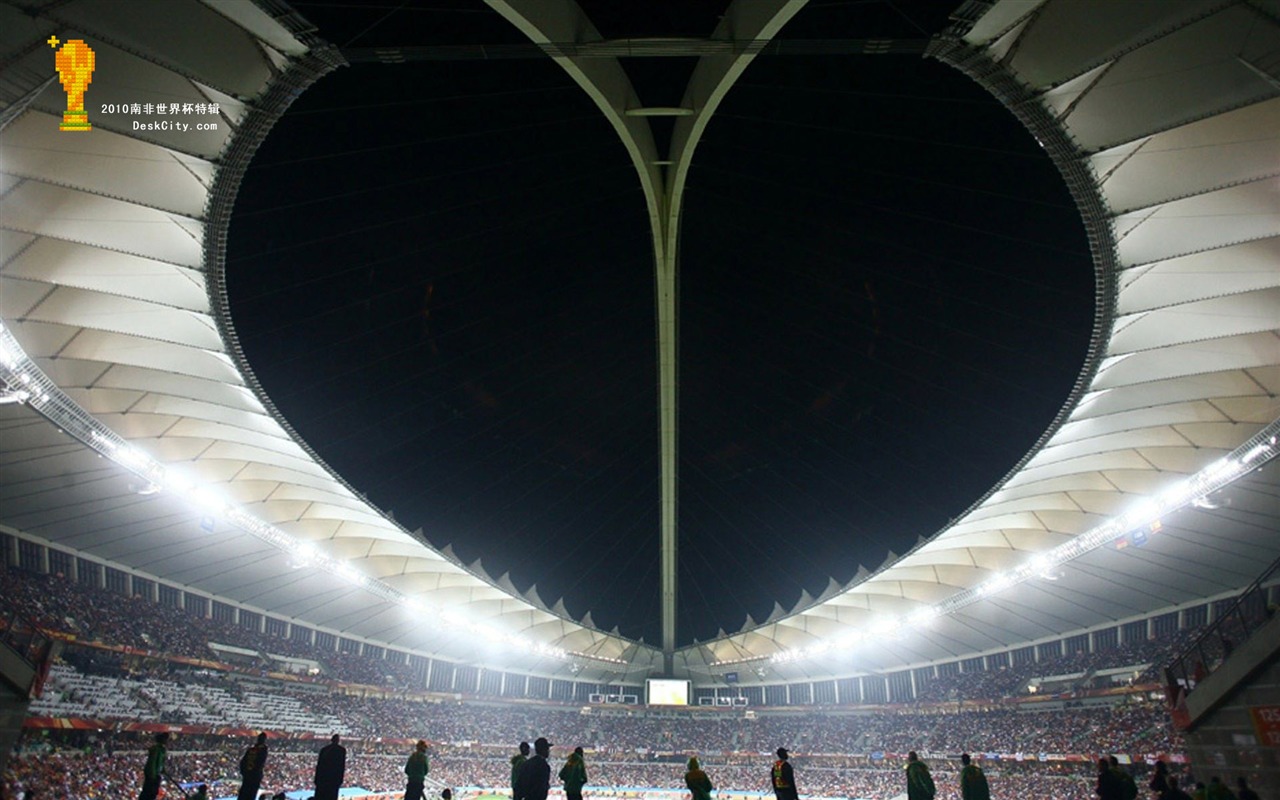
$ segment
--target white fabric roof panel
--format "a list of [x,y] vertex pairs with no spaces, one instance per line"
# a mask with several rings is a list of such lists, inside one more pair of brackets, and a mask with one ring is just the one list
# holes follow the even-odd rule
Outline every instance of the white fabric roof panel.
[[[1109,205],[1122,212],[1145,208],[1183,196],[1201,194],[1219,188],[1273,176],[1280,171],[1280,141],[1273,137],[1241,139],[1241,131],[1280,130],[1280,99],[1273,98],[1144,138],[1135,143],[1092,155],[1089,161],[1095,173],[1102,177],[1101,190]],[[1187,159],[1190,150],[1205,151],[1194,159]]]
[[[1243,294],[1256,289],[1273,288],[1280,284],[1280,276],[1268,267],[1280,261],[1280,237],[1272,237],[1234,245],[1235,246],[1169,259],[1123,272],[1118,310],[1122,315],[1171,306],[1208,296]],[[1275,157],[1280,161],[1280,153]]]
[[1272,179],[1232,187],[1118,215],[1113,220],[1121,263],[1125,266],[1137,266],[1248,241],[1280,236],[1280,189]]
[[106,295],[130,298],[162,297],[166,300],[163,306],[198,312],[207,309],[207,295],[203,275],[196,270],[186,270],[135,256],[48,238],[39,238],[6,262],[4,274],[12,278],[21,278],[91,291]]
[[[210,180],[192,172],[192,157],[159,150],[155,146],[104,130],[81,144],[72,143],[69,138],[44,135],[60,121],[60,115],[30,112],[12,122],[0,144],[0,154],[7,172],[13,176],[85,191],[195,218],[202,214]],[[145,170],[136,168],[145,163]]]

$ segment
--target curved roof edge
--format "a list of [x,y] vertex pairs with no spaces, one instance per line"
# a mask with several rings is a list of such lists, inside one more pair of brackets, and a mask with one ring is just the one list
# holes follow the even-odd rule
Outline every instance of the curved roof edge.
[[[1201,365],[1178,365],[1175,347],[1250,335],[1247,325],[1222,323],[1234,310],[1214,308],[1214,321],[1198,323],[1202,331],[1178,331],[1186,322],[1173,315],[1145,320],[1121,307],[1123,293],[1136,283],[1135,268],[1255,241],[1275,241],[1264,223],[1251,239],[1230,239],[1184,222],[1186,240],[1152,254],[1124,252],[1121,241],[1156,214],[1144,206],[1142,219],[1127,221],[1123,187],[1151,181],[1127,160],[1151,138],[1257,105],[1258,90],[1230,87],[1247,102],[1227,94],[1193,116],[1180,106],[1196,102],[1176,98],[1157,109],[1088,103],[1092,90],[1105,97],[1107,71],[1130,53],[1149,47],[1149,59],[1174,58],[1187,41],[1222,34],[1222,25],[1250,32],[1249,20],[1215,20],[1222,7],[1203,10],[1152,9],[1143,20],[1088,20],[1082,4],[1058,3],[1049,15],[1040,4],[1011,1],[960,8],[954,27],[931,41],[925,54],[962,72],[994,96],[1035,136],[1067,183],[1085,227],[1095,271],[1095,319],[1084,364],[1062,407],[1032,448],[995,485],[947,526],[871,571],[862,569],[849,585],[831,584],[816,600],[806,593],[790,612],[778,606],[763,624],[749,618],[742,630],[679,651],[688,669],[703,670],[798,651],[890,614],[895,619],[973,589],[988,576],[1012,564],[1013,553],[1038,554],[1085,534],[1095,523],[1117,514],[1119,496],[1149,496],[1237,448],[1276,420],[1275,390],[1250,373],[1273,370],[1280,353],[1267,358],[1263,341],[1237,344],[1248,357],[1215,363],[1207,352]],[[1207,373],[1225,379],[1233,368],[1258,385],[1250,391],[1223,390],[1221,396],[1255,401],[1245,415],[1219,415],[1230,431],[1203,437],[1187,436],[1174,425],[1208,424],[1206,417],[1179,419],[1170,409],[1175,400],[1125,397],[1106,410],[1089,409],[1106,392],[1133,392],[1154,381],[1193,383]],[[1268,297],[1235,300],[1259,289],[1273,291],[1277,269],[1254,255],[1240,258],[1259,279],[1252,285],[1222,289],[1206,284],[1187,289],[1160,310],[1230,295],[1259,334],[1275,327],[1275,315],[1264,312]],[[1189,186],[1162,186],[1153,201],[1170,204],[1258,180],[1236,158],[1229,166],[1249,176],[1225,183],[1186,179]],[[1168,348],[1168,361],[1117,379],[1114,368],[1138,349],[1121,338],[1126,326],[1145,321],[1142,356]],[[1086,477],[1103,476],[1109,470],[1146,470],[1151,476],[1128,485],[1082,486]],[[1196,451],[1165,463],[1144,457],[1142,447]],[[1069,494],[1111,489],[1113,500],[1081,506]],[[1109,124],[1129,135],[1112,134],[1106,146],[1093,147],[1087,135]],[[1234,204],[1229,211],[1243,218],[1252,210],[1265,211],[1265,196]],[[1073,24],[1097,33],[1071,41],[1061,28]],[[1206,142],[1224,148],[1236,144],[1230,136],[1204,134]],[[1202,78],[1206,94],[1225,77],[1210,72]],[[1004,558],[976,559],[974,550],[1005,550]],[[1056,514],[1076,517],[1055,526],[1038,517]],[[1133,454],[1144,466],[1119,465],[1120,454]],[[1043,79],[1048,64],[1063,71],[1059,81]],[[1118,409],[1144,418],[1116,422]],[[1098,157],[1109,149],[1121,151],[1102,164]],[[978,40],[970,33],[980,24],[987,33]],[[1213,396],[1206,391],[1203,401],[1216,410]],[[1018,542],[1012,534],[1037,534]],[[1178,394],[1202,399],[1184,387]],[[1040,503],[1051,495],[1062,504]],[[1203,162],[1217,166],[1212,153]]]
[[[224,282],[226,244],[233,205],[246,169],[268,132],[303,90],[346,61],[299,14],[277,0],[222,2],[172,2],[137,43],[127,16],[109,20],[75,7],[29,13],[0,2],[0,18],[19,21],[13,36],[37,42],[68,29],[80,31],[99,53],[98,99],[142,101],[179,74],[192,102],[211,100],[223,113],[213,135],[149,134],[114,118],[95,120],[91,135],[47,135],[63,105],[62,91],[46,77],[48,51],[13,41],[1,50],[23,62],[5,77],[35,77],[25,93],[3,108],[5,269],[4,376],[43,387],[32,402],[0,407],[0,417],[24,435],[9,438],[0,451],[40,452],[5,475],[6,523],[55,543],[136,568],[150,569],[160,557],[178,581],[237,603],[276,608],[289,617],[394,647],[465,660],[477,657],[475,633],[520,640],[541,669],[566,672],[632,672],[652,664],[652,648],[572,619],[560,603],[550,608],[537,597],[427,544],[374,508],[311,449],[275,408],[246,362],[231,322]],[[301,556],[354,582],[301,581],[287,561]],[[415,631],[413,611],[462,611],[431,636]],[[165,491],[141,503],[161,487],[222,507],[225,521],[205,527],[198,508]],[[84,525],[63,522],[59,500],[89,511]],[[55,499],[45,487],[53,474],[65,492]],[[68,450],[61,428],[88,447]],[[112,537],[116,529],[138,529],[136,537]],[[31,425],[35,412],[56,424]],[[111,227],[95,223],[107,214],[119,221]],[[124,470],[102,468],[105,455]]]

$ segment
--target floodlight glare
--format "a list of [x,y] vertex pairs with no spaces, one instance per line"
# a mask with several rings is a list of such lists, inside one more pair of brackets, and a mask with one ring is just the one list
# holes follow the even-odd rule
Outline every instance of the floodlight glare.
[[929,627],[939,616],[938,610],[931,606],[925,608],[919,609],[908,615],[907,620],[913,628]]
[[899,626],[899,620],[891,617],[882,617],[874,622],[870,627],[871,633],[881,636],[892,634]]
[[204,511],[220,515],[226,512],[228,504],[206,487],[196,487],[186,494],[186,498],[194,505]]

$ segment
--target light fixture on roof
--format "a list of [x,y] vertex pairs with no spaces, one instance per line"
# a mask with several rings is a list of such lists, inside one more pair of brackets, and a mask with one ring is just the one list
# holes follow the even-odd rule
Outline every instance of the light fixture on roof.
[[300,569],[310,567],[315,565],[319,558],[319,554],[309,545],[305,544],[301,544],[290,552],[290,567],[293,569]]
[[929,627],[932,623],[936,621],[939,615],[938,611],[933,605],[911,612],[906,619],[913,629],[917,629]]
[[[315,553],[304,543],[221,496],[210,486],[154,459],[84,411],[62,391],[26,356],[21,346],[4,325],[0,325],[0,402],[28,402],[56,427],[147,482],[141,493],[149,494],[156,487],[197,507],[202,515],[201,527],[211,532],[219,519],[289,554],[292,566],[299,568],[307,564],[326,573],[339,576],[386,601],[417,608],[421,603],[383,581],[364,575],[351,564]],[[539,642],[477,622],[465,620],[459,623],[481,636],[543,657],[564,658],[573,657],[625,665],[625,660],[607,656],[566,650]],[[248,387],[240,386],[240,390],[253,397]]]
[[[936,616],[952,613],[966,606],[997,594],[1025,581],[1038,577],[1055,582],[1064,575],[1059,566],[1140,529],[1145,535],[1159,531],[1161,517],[1188,504],[1203,508],[1215,508],[1219,505],[1208,499],[1209,495],[1274,457],[1280,452],[1280,420],[1270,425],[1231,454],[1218,460],[1191,476],[1164,489],[1154,496],[1142,498],[1122,513],[1063,544],[1035,556],[1028,562],[1007,572],[1000,572],[978,585],[955,594],[929,609],[918,610],[899,618],[880,618],[871,624],[870,632],[878,634],[888,630],[904,632],[909,624],[914,628],[913,617],[931,611]],[[785,663],[803,659],[827,651],[818,644],[804,648],[784,650],[767,657],[775,663]],[[845,635],[838,641],[850,646],[855,640]],[[743,657],[732,663],[754,660]],[[713,666],[731,662],[713,662]]]

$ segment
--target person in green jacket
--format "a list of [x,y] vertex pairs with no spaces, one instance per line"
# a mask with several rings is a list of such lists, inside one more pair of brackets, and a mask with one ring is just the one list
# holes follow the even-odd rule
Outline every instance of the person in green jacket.
[[908,800],[933,800],[937,791],[926,763],[919,760],[916,751],[911,751],[908,755],[908,763],[906,767],[907,787]]
[[416,745],[414,751],[409,757],[404,770],[408,779],[404,796],[404,800],[425,800],[424,786],[426,777],[429,771],[429,765],[426,753],[427,743],[420,739]]
[[706,773],[702,770],[697,757],[691,757],[688,761],[688,770],[685,775],[685,782],[692,795],[692,800],[711,800],[711,791],[715,789]]
[[515,798],[515,791],[521,767],[528,759],[530,751],[530,744],[526,741],[519,742],[519,751],[517,755],[512,756],[510,761],[511,765],[510,781],[513,793],[513,798]]
[[147,757],[144,767],[144,782],[137,800],[156,800],[164,773],[167,754],[166,746],[169,738],[169,732],[161,732],[154,735],[154,744],[147,750]]
[[962,800],[990,800],[989,786],[985,775],[981,768],[971,763],[971,756],[966,753],[961,755],[962,769],[960,774],[961,794]]
[[582,789],[587,781],[587,775],[585,767],[583,748],[578,746],[570,755],[558,775],[563,784],[566,800],[582,800]]

